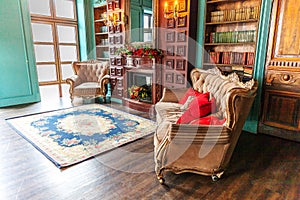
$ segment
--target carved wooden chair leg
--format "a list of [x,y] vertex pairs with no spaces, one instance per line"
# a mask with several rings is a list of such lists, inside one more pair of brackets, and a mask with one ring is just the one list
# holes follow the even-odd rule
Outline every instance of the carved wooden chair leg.
[[157,175],[157,179],[158,179],[160,184],[164,184],[165,181],[163,177],[163,170],[160,170],[158,174]]
[[213,182],[214,182],[218,181],[221,177],[223,175],[224,171],[217,173],[212,175],[211,177]]

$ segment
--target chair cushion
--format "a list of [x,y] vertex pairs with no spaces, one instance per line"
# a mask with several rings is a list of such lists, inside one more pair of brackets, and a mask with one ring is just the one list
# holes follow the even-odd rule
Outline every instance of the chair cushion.
[[215,116],[209,115],[211,116],[207,116],[193,120],[189,123],[191,124],[202,125],[223,125],[225,123],[226,119],[224,118],[225,119],[220,119]]
[[86,82],[84,83],[83,83],[75,87],[74,88],[73,94],[75,95],[84,96],[97,96],[95,95],[100,94],[101,87],[99,83],[97,82]]
[[192,88],[189,88],[184,95],[179,101],[178,103],[181,104],[185,104],[186,100],[191,96],[198,96],[202,94],[203,93],[201,93],[197,91]]
[[209,114],[215,111],[215,101],[213,97],[210,101],[209,98],[210,95],[209,92],[207,92],[200,95],[193,99],[188,108],[178,119],[176,123],[179,124],[187,124],[193,120],[196,119],[200,118]]
[[100,86],[98,82],[86,82],[84,83],[83,83],[75,87],[75,89],[85,89],[94,88],[92,89],[96,88],[100,88]]

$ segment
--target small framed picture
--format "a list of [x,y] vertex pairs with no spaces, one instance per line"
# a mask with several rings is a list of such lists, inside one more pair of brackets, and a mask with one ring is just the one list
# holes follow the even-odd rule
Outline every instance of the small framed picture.
[[114,15],[114,21],[116,22],[120,22],[121,20],[121,12],[116,13],[112,14]]
[[114,10],[114,2],[111,0],[109,0],[107,3],[107,9],[110,10]]
[[177,26],[180,27],[186,27],[186,23],[187,19],[186,21],[187,16],[181,16],[183,17],[178,17],[178,21]]
[[173,73],[166,73],[165,80],[167,83],[173,83],[174,82],[173,77]]
[[117,9],[120,9],[121,8],[120,1],[121,0],[115,0],[115,5],[113,6]]
[[179,45],[181,46],[177,46],[177,50],[176,54],[179,56],[186,56],[186,46],[184,45]]
[[122,25],[121,24],[117,24],[115,27],[115,33],[119,33],[122,32]]
[[166,35],[166,42],[175,42],[175,32],[167,32]]
[[185,64],[186,64],[185,60],[181,59],[179,60],[177,60],[176,63],[176,70],[185,70]]
[[117,35],[119,36],[115,36],[114,40],[115,38],[115,44],[122,44],[123,43],[122,36],[123,35]]
[[186,0],[182,1],[181,0],[178,4],[178,10],[179,12],[183,12],[187,11],[186,4]]
[[174,18],[168,18],[167,21],[167,28],[174,28],[175,26],[175,22]]
[[117,57],[116,60],[116,65],[120,66],[124,64],[124,59],[121,57]]
[[114,45],[115,43],[115,38],[112,36],[110,36],[109,39],[109,43],[110,45]]
[[173,70],[174,68],[174,60],[173,59],[169,59],[165,61],[165,65],[167,70]]
[[[116,65],[116,58],[113,57],[113,58],[110,58],[110,63],[111,63],[111,65]],[[112,69],[112,68],[111,69]],[[112,71],[112,70],[111,70]]]
[[176,75],[176,83],[179,84],[184,84],[185,80],[184,75],[178,74],[180,75]]
[[177,33],[177,42],[185,42],[186,40],[186,31],[181,31]]
[[115,47],[111,47],[110,50],[110,55],[114,55],[115,53]]
[[167,53],[167,55],[170,56],[174,56],[174,46],[168,46],[166,47]]
[[109,29],[109,33],[114,33],[115,31],[114,26],[109,26],[108,29]]

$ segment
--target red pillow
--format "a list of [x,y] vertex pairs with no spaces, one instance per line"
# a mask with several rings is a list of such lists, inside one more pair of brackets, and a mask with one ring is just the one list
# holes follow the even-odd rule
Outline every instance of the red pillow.
[[213,111],[214,113],[215,109],[215,101],[213,97],[210,102],[209,99],[209,92],[208,92],[200,95],[193,99],[188,108],[177,121],[176,123],[179,124],[186,124],[192,121],[192,120],[200,118],[209,114]]
[[190,122],[190,124],[209,125],[223,125],[225,123],[226,119],[224,118],[225,119],[220,119],[214,116],[208,116],[204,117],[201,118],[197,119],[196,119]]
[[178,103],[180,104],[184,104],[190,95],[191,96],[198,96],[202,94],[203,93],[200,93],[192,88],[189,88],[184,95],[179,101]]

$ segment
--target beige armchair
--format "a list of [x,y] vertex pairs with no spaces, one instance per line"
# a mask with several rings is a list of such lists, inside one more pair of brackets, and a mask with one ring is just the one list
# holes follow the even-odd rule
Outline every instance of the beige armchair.
[[70,86],[69,92],[72,103],[75,96],[86,98],[90,98],[102,96],[105,97],[106,90],[104,85],[110,82],[110,76],[108,75],[109,69],[108,62],[104,62],[92,60],[89,61],[83,61],[73,62],[72,65],[75,74],[71,77],[66,79],[66,81]]
[[177,102],[185,92],[181,89],[164,89],[163,96],[160,102],[155,105],[156,114],[158,126],[154,136],[154,151],[155,169],[157,177],[160,183],[164,183],[163,174],[164,171],[171,171],[177,174],[188,172],[211,176],[214,181],[219,179],[228,165],[237,142],[255,97],[257,88],[257,82],[253,80],[244,83],[240,82],[237,74],[232,74],[226,77],[222,75],[217,69],[206,71],[198,69],[193,69],[191,73],[191,79],[193,84],[193,88],[201,93],[209,92],[211,96],[215,99],[216,110],[209,115],[222,121],[222,124],[217,125],[207,124],[178,124],[178,118],[183,115],[182,105]]

